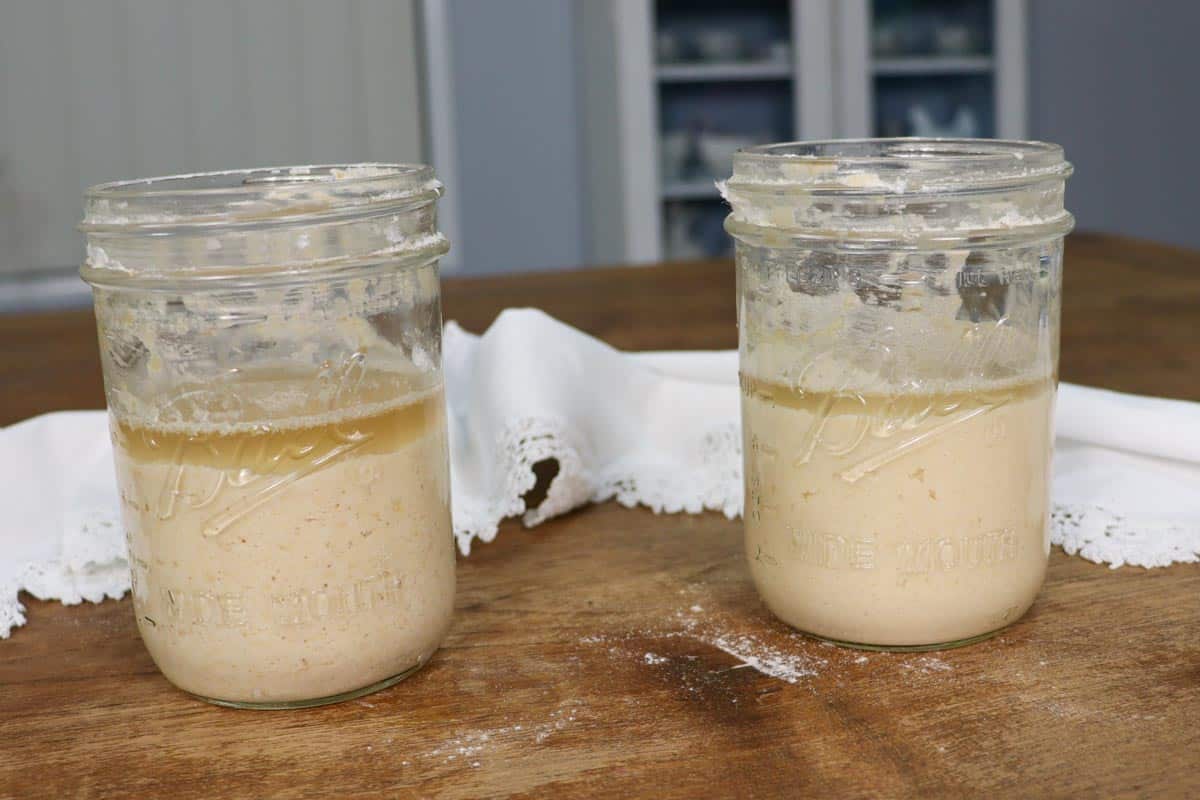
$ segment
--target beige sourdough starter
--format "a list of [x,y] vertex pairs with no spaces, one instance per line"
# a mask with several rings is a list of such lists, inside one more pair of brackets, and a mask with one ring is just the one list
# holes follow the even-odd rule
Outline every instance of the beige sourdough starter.
[[777,617],[802,630],[842,642],[889,646],[949,643],[998,629],[1019,617],[1032,603],[1043,579],[1049,546],[1046,527],[1054,386],[1051,380],[992,384],[923,394],[874,393],[849,389],[785,388],[742,375],[747,480],[746,547],[752,573],[762,597]]
[[[134,603],[140,632],[160,670],[177,686],[204,697],[261,703],[306,701],[360,689],[413,670],[430,658],[446,631],[453,606],[454,569],[443,402],[440,389],[397,394],[396,381],[372,376],[357,384],[367,392],[341,405],[352,412],[322,412],[263,423],[217,426],[185,424],[152,428],[114,418],[113,430],[133,571]],[[250,400],[294,396],[307,388],[281,379],[248,380],[239,386],[239,396]]]

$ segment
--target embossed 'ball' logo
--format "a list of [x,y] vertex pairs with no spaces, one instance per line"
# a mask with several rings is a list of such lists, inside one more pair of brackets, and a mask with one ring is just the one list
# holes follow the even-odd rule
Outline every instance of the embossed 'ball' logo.
[[[793,464],[797,467],[809,463],[818,449],[833,456],[850,456],[867,441],[879,441],[885,445],[837,473],[843,480],[853,483],[920,447],[937,440],[951,430],[1008,402],[1009,393],[988,396],[984,401],[965,405],[960,398],[943,392],[865,393],[852,385],[865,372],[879,376],[881,386],[897,386],[901,366],[894,350],[879,342],[864,348],[840,345],[818,353],[799,373],[797,386],[821,386],[811,425],[802,438]],[[957,352],[947,374],[970,371],[993,347],[989,338],[981,347]],[[846,369],[847,364],[854,364],[859,370]]]
[[[251,512],[267,503],[295,482],[331,464],[366,444],[375,434],[360,429],[353,419],[305,428],[280,431],[265,424],[260,430],[235,436],[205,434],[171,437],[169,446],[150,435],[145,442],[152,450],[166,446],[174,448],[169,457],[171,467],[158,494],[157,515],[160,520],[172,519],[181,509],[201,509],[220,506],[228,490],[245,490],[204,524],[203,535],[215,538]],[[178,396],[163,411],[163,421],[180,423],[200,418],[244,420],[242,399],[227,388],[194,390]],[[326,364],[318,378],[329,396],[327,411],[334,412],[348,407],[365,375],[365,355],[357,352],[338,364]]]

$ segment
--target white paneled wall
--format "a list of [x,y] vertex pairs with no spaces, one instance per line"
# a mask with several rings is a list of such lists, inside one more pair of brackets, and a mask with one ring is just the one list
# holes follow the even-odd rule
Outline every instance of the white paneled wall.
[[77,265],[82,255],[81,237],[76,232],[83,188],[96,182],[181,172],[253,166],[348,161],[414,161],[423,157],[415,0],[0,0],[0,273]]

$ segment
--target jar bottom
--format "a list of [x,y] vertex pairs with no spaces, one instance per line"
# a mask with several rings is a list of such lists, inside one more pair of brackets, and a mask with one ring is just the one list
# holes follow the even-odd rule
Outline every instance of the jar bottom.
[[991,631],[965,638],[938,643],[903,645],[883,645],[840,640],[797,628],[798,632],[813,639],[850,649],[880,652],[910,653],[949,650],[972,645],[992,638],[1009,627],[1018,620],[1013,621]]
[[272,701],[262,702],[220,699],[188,692],[192,697],[211,704],[229,708],[255,710],[283,710],[302,709],[334,704],[358,698],[389,688],[417,672],[432,659],[428,658],[422,660],[400,673],[360,688],[320,698],[283,701]]

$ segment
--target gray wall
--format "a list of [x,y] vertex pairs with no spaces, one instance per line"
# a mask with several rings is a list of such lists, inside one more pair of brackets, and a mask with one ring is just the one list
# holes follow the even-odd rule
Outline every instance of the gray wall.
[[415,0],[0,0],[0,273],[77,266],[82,256],[82,240],[73,229],[81,217],[83,188],[102,181],[223,168],[355,160],[423,161]]
[[472,274],[580,266],[586,259],[581,141],[578,124],[575,3],[555,0],[450,0],[448,18],[454,89],[458,186],[447,187],[456,193],[460,218],[458,242],[454,242],[463,273]]
[[1033,137],[1062,143],[1077,172],[1068,185],[1067,205],[1077,216],[1079,229],[1121,233],[1200,249],[1200,147],[1196,144],[1200,126],[1200,2],[1193,0],[1034,0],[1030,1],[1030,132]]

